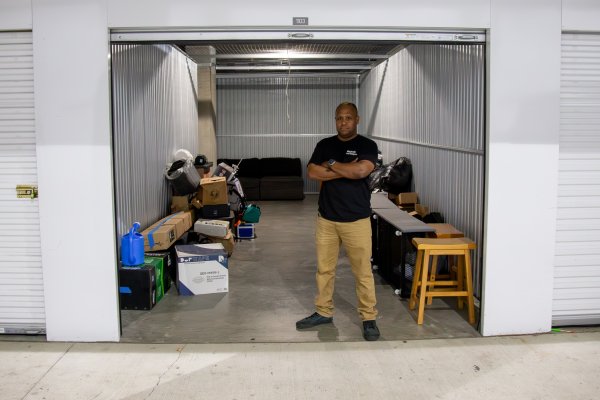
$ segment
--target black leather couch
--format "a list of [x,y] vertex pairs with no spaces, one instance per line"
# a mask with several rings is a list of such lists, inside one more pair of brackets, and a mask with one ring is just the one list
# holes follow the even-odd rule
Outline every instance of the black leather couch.
[[304,197],[304,181],[302,177],[302,166],[300,158],[278,157],[271,157],[267,158],[248,158],[242,159],[241,164],[239,159],[233,159],[223,158],[216,160],[219,163],[223,162],[231,166],[235,164],[239,165],[238,176],[243,188],[245,196],[247,200],[302,200]]

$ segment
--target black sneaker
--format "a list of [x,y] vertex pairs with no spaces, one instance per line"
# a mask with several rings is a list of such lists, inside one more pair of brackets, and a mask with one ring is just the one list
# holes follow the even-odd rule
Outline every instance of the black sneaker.
[[363,336],[365,340],[370,341],[374,341],[378,340],[380,336],[380,332],[376,325],[376,321],[374,320],[366,320],[368,321],[363,321]]
[[303,319],[296,322],[296,329],[304,329],[314,327],[323,324],[330,323],[333,321],[333,317],[325,317],[315,312],[311,315]]

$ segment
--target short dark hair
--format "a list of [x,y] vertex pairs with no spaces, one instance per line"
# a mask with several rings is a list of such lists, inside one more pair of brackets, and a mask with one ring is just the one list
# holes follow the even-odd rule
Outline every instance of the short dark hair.
[[358,116],[358,111],[357,107],[354,103],[350,102],[341,102],[336,108],[335,113],[337,114],[339,109],[346,106],[352,107]]

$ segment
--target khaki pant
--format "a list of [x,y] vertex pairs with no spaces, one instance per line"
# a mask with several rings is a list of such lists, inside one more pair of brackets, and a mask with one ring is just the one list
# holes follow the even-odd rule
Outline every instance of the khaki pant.
[[358,300],[358,311],[362,320],[374,320],[377,314],[374,280],[370,262],[372,250],[371,235],[371,225],[369,217],[353,222],[334,222],[318,216],[316,232],[317,269],[316,280],[318,293],[315,300],[316,311],[323,316],[332,318],[334,311],[333,297],[335,278],[335,274],[340,246],[342,244],[350,261],[351,269],[355,279],[355,287]]

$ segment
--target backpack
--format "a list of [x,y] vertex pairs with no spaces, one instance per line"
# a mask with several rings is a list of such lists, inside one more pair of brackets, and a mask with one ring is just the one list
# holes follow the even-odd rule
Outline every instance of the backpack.
[[259,206],[253,204],[249,204],[244,211],[242,218],[242,220],[248,223],[258,223],[261,215],[261,211]]

